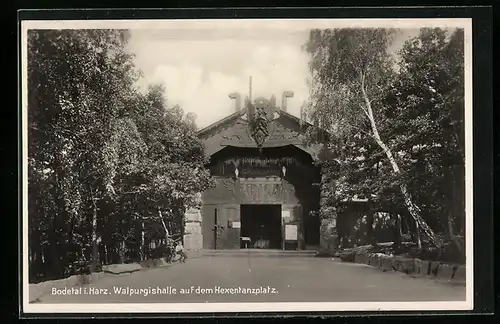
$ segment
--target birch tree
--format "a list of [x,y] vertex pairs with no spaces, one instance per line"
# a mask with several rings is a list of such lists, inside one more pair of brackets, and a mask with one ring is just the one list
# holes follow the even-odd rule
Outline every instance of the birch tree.
[[[381,120],[381,115],[377,113],[383,104],[382,99],[394,76],[395,71],[394,67],[395,63],[388,52],[388,48],[396,31],[387,29],[329,29],[325,30],[312,30],[308,41],[305,45],[305,49],[310,55],[309,67],[311,72],[310,87],[310,114],[316,125],[332,133],[338,140],[339,151],[342,151],[343,144],[356,134],[362,134],[369,137],[379,147],[396,178],[403,173],[399,164],[397,154],[391,148],[391,138],[382,138],[379,129],[379,124]],[[434,246],[442,246],[441,241],[422,217],[420,208],[415,203],[405,181],[399,181],[398,185],[400,194],[409,213],[415,221],[417,226],[424,231]]]
[[210,184],[210,173],[204,167],[205,160],[203,144],[196,135],[194,116],[185,116],[180,107],[167,108],[163,87],[153,87],[145,94],[139,93],[136,83],[141,74],[133,65],[133,55],[124,49],[129,33],[124,30],[31,30],[28,36],[28,172],[30,280],[62,278],[75,272],[75,264],[84,265],[90,263],[90,271],[96,270],[99,262],[123,262],[125,257],[136,259],[138,254],[144,258],[148,240],[160,229],[164,234],[163,221],[157,218],[158,210],[164,210],[168,226],[175,223],[168,231],[182,232],[183,209],[194,204],[194,196]]
[[385,111],[381,112],[385,119],[384,134],[387,138],[397,138],[392,148],[405,153],[402,157],[400,165],[407,173],[406,178],[414,198],[418,202],[430,225],[435,229],[448,234],[459,250],[463,249],[454,231],[463,234],[465,214],[465,192],[464,107],[464,37],[462,29],[450,30],[435,28],[421,28],[419,35],[408,40],[399,51],[398,75],[390,88],[384,101]]

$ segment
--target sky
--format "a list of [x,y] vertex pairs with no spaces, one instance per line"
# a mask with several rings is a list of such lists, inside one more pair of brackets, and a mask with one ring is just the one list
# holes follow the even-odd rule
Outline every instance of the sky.
[[[308,38],[309,28],[253,28],[237,27],[231,28],[194,28],[132,29],[132,36],[128,45],[128,50],[135,54],[135,64],[144,74],[138,85],[145,90],[149,84],[162,84],[166,87],[167,106],[180,105],[187,112],[195,113],[197,117],[196,122],[199,128],[203,128],[234,112],[234,102],[227,96],[235,91],[241,93],[242,99],[249,94],[249,77],[252,76],[252,98],[262,96],[269,98],[274,94],[277,99],[277,104],[281,104],[281,96],[284,91],[292,91],[295,95],[287,100],[288,112],[298,117],[302,103],[308,99],[307,79],[309,75],[307,54],[301,48]],[[400,30],[391,48],[393,52],[400,48],[407,39],[418,34],[418,28]]]

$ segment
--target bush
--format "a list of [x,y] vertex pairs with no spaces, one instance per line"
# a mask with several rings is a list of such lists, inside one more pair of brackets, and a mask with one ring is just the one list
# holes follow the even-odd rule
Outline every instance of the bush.
[[404,242],[412,242],[412,238],[411,234],[402,234],[401,237],[401,241]]

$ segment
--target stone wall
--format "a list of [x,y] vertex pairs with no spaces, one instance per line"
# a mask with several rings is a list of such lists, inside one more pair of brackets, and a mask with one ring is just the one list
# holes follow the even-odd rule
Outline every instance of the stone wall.
[[201,210],[197,208],[191,208],[186,211],[185,216],[185,228],[183,240],[184,242],[184,246],[187,251],[198,251],[202,250],[203,244],[203,238],[201,228],[202,217],[201,216]]
[[420,277],[431,279],[438,279],[457,282],[465,284],[466,280],[466,266],[461,264],[452,264],[436,261],[432,261],[394,256],[377,253],[368,253],[359,251],[358,253],[345,253],[344,255],[340,255],[341,260],[349,262],[364,264],[377,268],[383,271],[395,271],[404,273],[415,278]]

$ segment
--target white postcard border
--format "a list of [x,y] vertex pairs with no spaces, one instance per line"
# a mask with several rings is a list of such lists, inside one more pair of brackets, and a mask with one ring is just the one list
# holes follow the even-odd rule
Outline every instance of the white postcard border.
[[[468,18],[432,19],[272,19],[168,20],[27,20],[21,21],[21,36],[22,106],[22,186],[23,230],[22,259],[23,263],[22,272],[23,291],[22,310],[25,313],[181,313],[274,312],[337,311],[432,311],[473,310],[473,283],[474,279],[473,264],[473,128],[472,79],[472,20]],[[396,28],[419,28],[426,27],[463,28],[465,37],[465,114],[466,190],[466,300],[457,302],[333,302],[247,303],[145,303],[87,304],[45,304],[29,303],[28,264],[28,194],[27,171],[28,165],[27,152],[28,148],[27,115],[27,33],[29,29],[80,29],[84,28],[101,29],[107,28],[116,29],[165,29],[177,28],[181,29],[208,28],[254,28],[257,24],[261,28],[296,29],[317,28],[371,28],[375,27]]]

